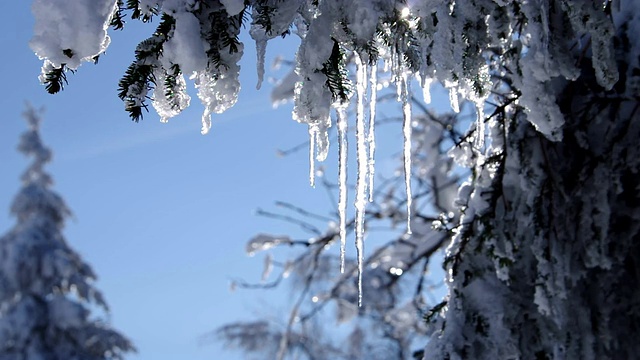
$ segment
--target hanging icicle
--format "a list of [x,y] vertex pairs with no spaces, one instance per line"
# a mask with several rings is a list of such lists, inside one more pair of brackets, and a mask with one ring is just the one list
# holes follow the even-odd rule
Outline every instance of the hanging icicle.
[[423,96],[423,100],[425,104],[430,104],[432,99],[431,94],[431,85],[433,81],[433,79],[431,78],[427,78],[425,74],[424,76],[421,77],[421,84]]
[[368,165],[369,187],[369,202],[373,202],[374,177],[375,173],[375,120],[377,96],[377,64],[370,65],[369,84],[370,89],[369,110],[369,129],[367,138],[369,151]]
[[411,146],[412,126],[411,105],[410,101],[408,80],[406,71],[402,69],[399,83],[403,114],[403,133],[404,143],[403,147],[404,169],[405,186],[407,199],[407,234],[411,234],[411,215],[412,203],[411,180]]
[[356,149],[357,159],[357,170],[356,195],[355,205],[356,211],[356,230],[355,228],[358,270],[358,305],[362,306],[362,280],[364,257],[364,221],[367,198],[366,193],[367,187],[368,153],[367,155],[364,110],[364,100],[366,88],[366,67],[358,53],[355,57],[356,71],[356,94],[357,98],[356,109],[356,137],[357,145]]
[[346,232],[347,191],[347,177],[348,145],[347,135],[348,129],[346,110],[344,106],[336,106],[337,117],[338,139],[339,165],[338,175],[339,181],[339,200],[338,204],[340,228],[339,227],[340,237],[340,272],[344,274],[345,264]]
[[[452,109],[455,113],[459,113],[460,112],[459,99],[459,95],[458,90],[456,86],[453,86],[449,88],[449,95],[450,105]],[[446,87],[446,82],[445,85]]]
[[475,140],[476,148],[481,151],[484,146],[485,135],[484,116],[484,106],[485,98],[476,101],[476,109],[477,113],[476,124],[476,138]]
[[314,126],[309,125],[309,176],[310,186],[315,188],[315,168],[316,134],[317,131]]
[[254,41],[256,41],[257,67],[257,71],[258,81],[256,87],[258,91],[260,89],[263,82],[265,71],[265,59],[267,44],[267,38],[265,37],[263,38],[259,38]]

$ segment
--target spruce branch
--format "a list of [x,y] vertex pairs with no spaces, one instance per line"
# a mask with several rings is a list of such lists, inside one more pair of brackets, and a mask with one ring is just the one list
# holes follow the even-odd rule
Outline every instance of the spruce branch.
[[[146,94],[151,90],[156,81],[154,74],[154,70],[160,66],[158,60],[162,53],[164,43],[169,39],[175,26],[175,19],[164,12],[161,22],[152,37],[141,42],[138,46],[135,53],[136,60],[128,67],[123,77],[119,82],[118,97],[125,102],[125,109],[129,114],[132,120],[137,122],[143,118],[143,114],[142,109],[148,110]],[[174,69],[174,81],[177,74]]]
[[67,68],[66,64],[62,64],[59,68],[54,67],[49,71],[45,75],[44,83],[46,91],[50,94],[55,94],[59,92],[64,89],[64,85],[68,84],[66,73],[67,71],[74,72],[73,70]]
[[110,26],[114,28],[114,30],[122,30],[124,27],[125,23],[124,18],[124,14],[125,6],[123,0],[117,0],[117,4],[111,19]]
[[330,57],[323,65],[323,69],[321,71],[327,78],[326,84],[331,92],[332,94],[333,101],[339,101],[343,103],[347,102],[352,88],[351,83],[347,76],[344,53],[339,44],[338,41],[332,38],[334,43]]
[[127,9],[132,11],[131,19],[138,19],[145,23],[152,21],[154,15],[156,15],[159,13],[159,9],[157,6],[150,9],[150,14],[143,14],[141,10],[140,1],[138,0],[127,0],[126,10]]

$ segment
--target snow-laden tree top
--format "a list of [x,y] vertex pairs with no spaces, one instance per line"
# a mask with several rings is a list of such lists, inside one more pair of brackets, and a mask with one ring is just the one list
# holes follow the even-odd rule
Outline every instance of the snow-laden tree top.
[[88,360],[123,359],[125,353],[135,350],[129,340],[92,315],[90,309],[109,311],[103,296],[94,286],[96,275],[90,266],[69,246],[62,232],[65,221],[71,214],[63,199],[51,189],[52,179],[43,167],[51,160],[51,150],[42,143],[39,132],[41,115],[31,107],[23,114],[29,128],[21,136],[17,150],[34,159],[22,177],[22,187],[13,200],[11,212],[17,219],[16,225],[0,238],[0,358],[20,360],[37,359],[84,359]]

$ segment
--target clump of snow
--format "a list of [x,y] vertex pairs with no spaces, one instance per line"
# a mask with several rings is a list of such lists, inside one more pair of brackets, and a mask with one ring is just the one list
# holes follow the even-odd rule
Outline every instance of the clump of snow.
[[106,50],[110,42],[107,32],[111,19],[117,4],[117,0],[34,0],[32,4],[32,12],[35,18],[34,33],[29,45],[39,58],[48,60],[54,67],[59,68],[64,64],[70,69],[74,70],[78,68],[82,61],[91,61]]
[[166,68],[169,68],[173,64],[179,64],[182,71],[188,75],[206,68],[207,64],[207,58],[203,41],[200,35],[201,25],[195,15],[190,12],[184,11],[172,14],[175,20],[175,28],[171,36],[164,44],[162,58]]

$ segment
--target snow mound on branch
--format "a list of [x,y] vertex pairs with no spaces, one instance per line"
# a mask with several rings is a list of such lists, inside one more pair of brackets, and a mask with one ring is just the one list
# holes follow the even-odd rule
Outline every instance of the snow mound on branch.
[[164,45],[163,58],[168,64],[180,64],[181,69],[184,73],[189,75],[196,71],[207,68],[207,58],[204,45],[200,33],[200,24],[198,20],[192,13],[185,12],[173,14],[176,22],[172,37],[166,41]]
[[29,44],[32,49],[40,59],[46,59],[56,67],[60,67],[63,63],[71,70],[77,69],[82,61],[91,61],[97,56],[104,52],[110,43],[110,38],[106,32],[117,4],[117,0],[33,0],[32,11],[35,18],[34,35]]

